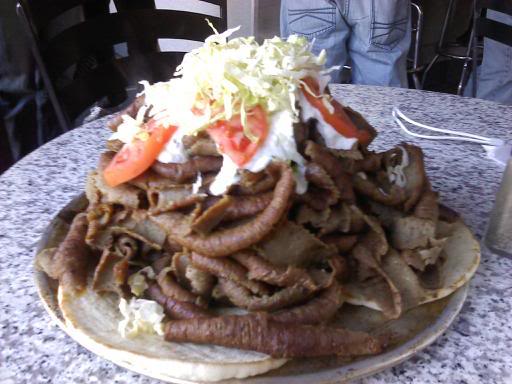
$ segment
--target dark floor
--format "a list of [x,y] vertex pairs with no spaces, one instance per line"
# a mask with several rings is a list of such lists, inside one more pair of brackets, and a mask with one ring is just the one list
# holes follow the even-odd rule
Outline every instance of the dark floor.
[[462,62],[458,61],[453,61],[442,61],[432,67],[424,85],[425,90],[454,94],[456,94],[462,71]]

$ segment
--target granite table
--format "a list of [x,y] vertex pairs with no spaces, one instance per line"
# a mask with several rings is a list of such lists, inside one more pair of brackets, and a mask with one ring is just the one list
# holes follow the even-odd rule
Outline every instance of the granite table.
[[[33,281],[32,265],[36,243],[51,218],[74,196],[82,191],[86,174],[93,168],[109,134],[103,118],[63,135],[28,155],[0,176],[0,383],[150,383],[154,381],[116,366],[96,356],[77,344],[53,324],[39,301]],[[441,194],[442,202],[460,212],[466,222],[481,240],[504,167],[486,158],[481,145],[430,141],[403,136],[391,119],[391,107],[398,106],[412,118],[429,124],[512,140],[512,108],[490,102],[435,93],[389,88],[344,85],[332,87],[333,95],[363,114],[380,132],[373,146],[381,151],[405,140],[421,146],[425,153],[427,169],[434,186]],[[435,343],[400,365],[359,381],[359,383],[512,383],[512,260],[503,258],[484,250],[480,267],[472,281],[467,301],[455,322]]]

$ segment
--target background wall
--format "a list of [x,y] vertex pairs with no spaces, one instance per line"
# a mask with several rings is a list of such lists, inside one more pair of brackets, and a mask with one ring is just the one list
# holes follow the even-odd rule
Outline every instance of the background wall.
[[240,25],[240,30],[232,36],[249,36],[254,35],[260,41],[266,38],[270,38],[279,35],[279,18],[280,0],[227,0],[228,8],[228,26],[231,28]]
[[255,15],[254,10],[256,5],[255,3],[259,0],[227,0],[227,7],[228,27],[231,28],[238,26],[241,26],[240,30],[236,32],[233,36],[235,37],[240,36],[249,36],[254,35],[254,24]]
[[280,35],[279,23],[280,17],[280,0],[255,0],[254,11],[254,34],[258,40],[262,40],[266,38],[270,38]]

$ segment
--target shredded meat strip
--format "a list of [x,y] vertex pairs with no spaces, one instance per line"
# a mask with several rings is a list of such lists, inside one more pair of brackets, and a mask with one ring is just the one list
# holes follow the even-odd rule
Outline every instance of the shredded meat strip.
[[231,196],[232,202],[226,209],[223,221],[232,221],[252,216],[261,212],[269,205],[272,200],[273,192],[265,192],[265,193],[243,196]]
[[84,213],[79,213],[73,220],[70,228],[66,236],[57,249],[45,271],[49,276],[60,281],[59,282],[66,290],[79,292],[84,290],[87,284],[87,280],[88,268],[91,262],[91,257],[90,250],[85,241],[88,225],[87,215]]
[[308,191],[301,195],[295,195],[294,198],[295,202],[305,204],[315,210],[320,212],[328,209],[329,207],[327,199],[324,199],[325,195],[324,191],[316,189],[313,186],[308,187]]
[[308,141],[306,145],[305,154],[311,158],[313,162],[320,165],[333,179],[340,193],[340,199],[344,201],[351,202],[355,201],[355,196],[350,175],[343,169],[341,162],[324,147],[312,141]]
[[164,295],[172,299],[177,301],[193,303],[197,303],[197,297],[193,294],[181,286],[175,279],[171,274],[169,270],[161,270],[157,277],[157,281]]
[[146,291],[148,298],[155,301],[161,305],[168,316],[174,319],[182,319],[205,318],[211,317],[211,314],[207,310],[200,307],[193,303],[178,301],[166,296],[157,283],[152,283]]
[[445,221],[449,223],[453,223],[459,220],[460,218],[459,214],[455,211],[452,209],[442,204],[438,204],[439,214],[439,219]]
[[256,281],[252,281],[247,278],[247,271],[243,266],[232,260],[225,258],[209,258],[194,252],[192,252],[190,256],[190,260],[195,267],[201,270],[209,273],[220,278],[223,278],[234,281],[247,289],[251,292],[258,295],[264,295],[269,293],[268,288],[260,282]]
[[215,143],[206,132],[202,132],[196,135],[187,135],[182,138],[182,142],[187,152],[191,156],[220,156]]
[[356,332],[332,326],[317,326],[279,323],[271,320],[264,313],[240,316],[225,316],[208,319],[195,319],[183,321],[169,321],[165,327],[165,337],[167,341],[200,343],[201,344],[213,344],[265,353],[275,357],[306,357],[336,355],[341,356],[352,356],[379,353],[382,348],[381,343],[375,338],[363,332]]
[[222,158],[211,156],[198,156],[200,157],[195,157],[184,163],[162,163],[157,161],[152,165],[151,169],[160,175],[179,183],[195,178],[199,172],[215,172],[219,171],[222,165]]
[[294,190],[295,182],[292,170],[289,166],[283,163],[277,163],[272,165],[281,175],[274,191],[272,201],[258,216],[242,225],[213,232],[206,236],[191,233],[190,224],[185,215],[175,212],[164,213],[151,218],[166,231],[170,239],[175,241],[186,248],[209,257],[221,257],[229,255],[249,247],[264,238],[280,220],[288,207],[288,203]]
[[418,201],[414,209],[414,216],[424,219],[431,220],[437,222],[439,217],[438,194],[429,189],[428,189],[423,192]]
[[191,227],[195,232],[199,233],[206,234],[210,232],[223,220],[226,215],[226,213],[233,201],[230,195],[225,195],[219,200],[215,202],[212,206],[208,208],[197,217],[193,222]]
[[271,190],[276,185],[276,180],[272,174],[267,172],[252,173],[247,171],[248,172],[242,172],[241,179],[238,184],[233,186],[233,190],[234,194],[243,195],[248,195],[259,194]]
[[159,258],[152,263],[152,267],[155,273],[155,274],[159,274],[163,269],[170,266],[172,260],[172,256],[168,254],[164,254]]
[[123,291],[122,286],[126,281],[128,273],[128,260],[118,254],[105,249],[103,252],[99,262],[96,267],[94,272],[92,284],[93,289],[98,292],[114,292],[121,296],[123,295]]
[[354,161],[354,166],[353,171],[354,173],[361,172],[374,172],[380,169],[382,164],[383,154],[372,152],[370,152],[365,154],[363,159]]
[[86,187],[86,195],[90,204],[119,204],[124,206],[128,209],[135,209],[139,208],[144,193],[139,189],[131,185],[126,184],[122,184],[114,188],[110,187],[105,181],[103,177],[103,173],[101,169],[97,171],[90,172],[87,178]]
[[305,300],[312,294],[312,291],[301,285],[296,285],[284,288],[270,295],[260,297],[252,295],[250,291],[245,287],[232,280],[219,278],[218,285],[219,290],[237,307],[244,308],[250,311],[272,311],[287,307],[296,304]]
[[392,185],[389,191],[385,191],[373,182],[356,174],[353,178],[353,185],[355,190],[359,193],[363,195],[367,196],[371,199],[382,204],[390,206],[395,206],[405,201],[407,197],[404,189],[401,188],[395,185]]
[[340,253],[346,253],[350,251],[357,242],[357,235],[352,235],[330,234],[332,235],[321,236],[321,240],[328,244],[334,245]]
[[377,132],[374,127],[370,124],[368,122],[363,116],[363,115],[358,112],[347,106],[344,106],[343,108],[345,112],[350,118],[356,127],[360,130],[366,131],[370,134],[371,138],[367,145],[369,145],[377,135]]
[[323,190],[327,192],[325,195],[325,201],[328,206],[335,204],[340,198],[340,193],[333,180],[329,174],[319,165],[315,163],[308,163],[306,170],[306,176],[307,180],[314,184]]
[[298,324],[314,324],[325,323],[332,319],[344,302],[340,285],[338,283],[334,283],[319,295],[303,305],[280,311],[276,313],[270,314],[270,319],[281,323]]
[[407,144],[402,144],[408,153],[409,157],[409,165],[403,169],[406,180],[405,190],[406,190],[407,199],[404,203],[404,211],[409,211],[418,201],[421,195],[427,181],[427,177],[425,171],[423,153],[420,147]]
[[153,215],[168,211],[176,210],[192,206],[197,203],[203,200],[204,196],[201,194],[193,194],[191,186],[187,185],[178,185],[164,189],[151,189],[147,191],[147,196],[150,206],[148,210]]
[[261,257],[250,251],[243,251],[231,256],[248,270],[248,278],[252,280],[258,280],[273,285],[281,287],[291,286],[297,284],[305,286],[309,289],[314,290],[317,288],[315,283],[305,269],[291,266],[286,267],[274,265]]

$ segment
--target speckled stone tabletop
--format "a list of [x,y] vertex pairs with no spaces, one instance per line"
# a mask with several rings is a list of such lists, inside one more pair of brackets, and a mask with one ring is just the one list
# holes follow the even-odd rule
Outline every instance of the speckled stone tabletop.
[[[151,383],[155,381],[118,367],[96,356],[77,344],[53,324],[39,301],[33,281],[32,266],[36,243],[51,218],[74,196],[83,190],[86,173],[93,168],[109,134],[102,119],[88,124],[62,136],[31,153],[0,176],[0,383]],[[504,167],[486,158],[481,145],[430,141],[403,136],[391,119],[391,107],[398,106],[412,118],[432,125],[512,140],[512,107],[479,100],[427,92],[388,88],[344,85],[332,87],[333,94],[344,103],[361,112],[380,132],[373,146],[381,151],[405,140],[422,146],[426,156],[427,169],[434,186],[441,194],[442,202],[458,211],[480,240],[484,231]],[[481,264],[472,282],[467,301],[455,322],[436,342],[404,363],[358,382],[359,384],[392,383],[512,383],[512,260],[500,257],[484,250]]]

